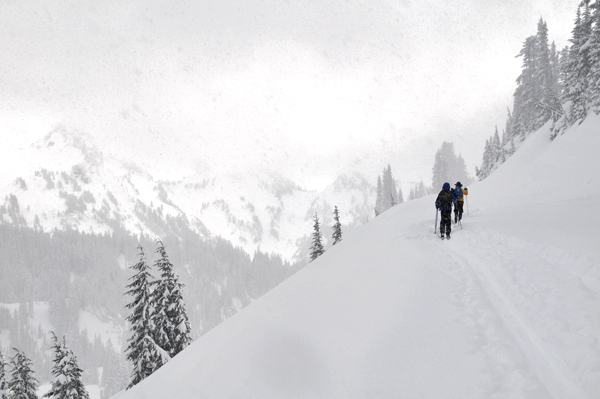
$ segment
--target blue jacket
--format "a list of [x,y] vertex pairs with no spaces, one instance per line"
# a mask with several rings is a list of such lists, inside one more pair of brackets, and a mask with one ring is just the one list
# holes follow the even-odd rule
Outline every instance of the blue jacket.
[[456,194],[454,190],[446,189],[440,192],[435,202],[436,208],[443,211],[448,210],[452,210],[452,203],[456,204],[457,200]]

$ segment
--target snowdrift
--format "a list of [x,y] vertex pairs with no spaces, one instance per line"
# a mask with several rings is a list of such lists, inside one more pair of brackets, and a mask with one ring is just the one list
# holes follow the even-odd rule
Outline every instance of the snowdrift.
[[116,396],[120,399],[155,398],[497,398],[597,398],[600,391],[600,256],[599,246],[600,172],[598,157],[600,147],[600,118],[592,118],[550,143],[547,129],[534,133],[511,159],[485,181],[469,186],[468,209],[462,230],[455,227],[451,241],[442,241],[434,235],[434,195],[398,205],[362,227],[345,236],[343,242],[199,340],[139,385]]

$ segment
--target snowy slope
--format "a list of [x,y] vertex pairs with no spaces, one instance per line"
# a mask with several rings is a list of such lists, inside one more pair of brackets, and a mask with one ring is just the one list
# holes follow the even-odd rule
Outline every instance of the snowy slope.
[[433,233],[434,195],[399,205],[344,237],[343,242],[227,321],[213,329],[141,384],[116,396],[120,399],[153,398],[373,398],[597,398],[600,391],[600,248],[598,244],[600,217],[599,118],[592,118],[550,143],[548,130],[533,134],[518,152],[487,180],[470,186],[469,215],[465,216],[464,229],[455,230],[451,241],[440,241]]
[[366,222],[373,211],[375,187],[358,173],[343,175],[321,192],[305,190],[283,176],[251,170],[239,170],[216,173],[210,170],[180,171],[173,181],[159,181],[136,163],[103,152],[89,135],[57,126],[46,137],[35,143],[15,150],[0,170],[0,190],[3,194],[0,205],[4,205],[4,210],[0,210],[0,220],[10,223],[25,223],[31,227],[40,227],[47,231],[70,228],[85,232],[107,233],[113,231],[117,226],[134,234],[145,233],[152,237],[163,236],[168,216],[172,223],[183,223],[204,237],[218,235],[252,255],[259,249],[267,253],[277,253],[287,260],[304,262],[306,258],[304,248],[312,229],[312,217],[316,211],[322,222],[331,225],[334,205],[340,208],[342,222],[350,229]]

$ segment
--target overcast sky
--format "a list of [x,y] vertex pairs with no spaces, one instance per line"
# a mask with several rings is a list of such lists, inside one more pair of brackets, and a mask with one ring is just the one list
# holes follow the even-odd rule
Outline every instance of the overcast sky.
[[[90,135],[105,148],[157,169],[162,178],[212,169],[215,173],[240,168],[278,169],[307,187],[319,187],[341,172],[357,167],[368,174],[380,171],[389,161],[398,180],[424,179],[429,182],[434,153],[443,140],[452,141],[471,167],[480,163],[485,141],[498,123],[502,129],[520,68],[520,59],[514,58],[526,37],[535,33],[540,16],[547,21],[550,37],[560,48],[568,44],[578,0],[496,0],[296,1],[292,0],[96,1],[6,1],[0,1],[0,108],[0,128],[6,148],[41,137],[58,123]],[[16,130],[20,137],[10,138]]]

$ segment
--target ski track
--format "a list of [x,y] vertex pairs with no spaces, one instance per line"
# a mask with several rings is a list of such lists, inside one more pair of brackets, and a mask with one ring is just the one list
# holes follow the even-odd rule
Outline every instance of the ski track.
[[[489,397],[515,397],[568,399],[584,399],[596,397],[600,384],[600,337],[594,327],[599,321],[598,312],[593,312],[595,299],[599,296],[597,287],[588,287],[584,282],[585,274],[594,268],[588,260],[551,248],[544,248],[491,231],[462,230],[453,224],[453,235],[450,241],[443,241],[431,234],[429,239],[438,241],[441,251],[449,251],[449,266],[457,282],[457,303],[462,304],[476,334],[473,338],[474,347],[484,351],[489,362],[492,381],[488,389]],[[515,342],[524,357],[524,363],[514,361]],[[588,348],[587,353],[574,351],[581,346]],[[573,320],[581,321],[574,329],[569,327]],[[514,392],[515,386],[524,387],[522,392]]]
[[478,276],[463,259],[451,253],[452,261],[449,265],[456,282],[456,305],[462,307],[466,320],[467,325],[474,331],[471,341],[473,353],[480,351],[485,355],[490,380],[489,385],[486,389],[486,398],[552,398],[537,376],[530,371],[526,357],[517,349],[517,345],[512,335],[504,326],[504,322],[497,312]]

